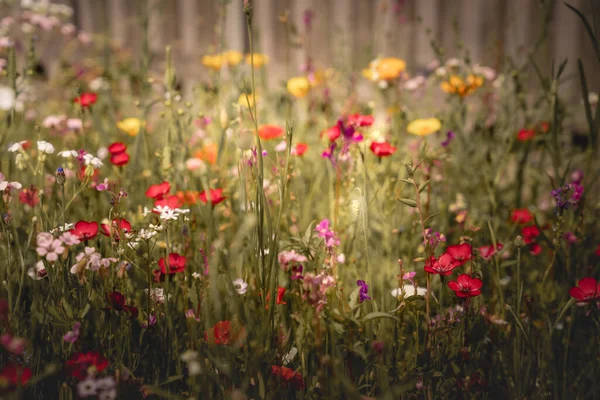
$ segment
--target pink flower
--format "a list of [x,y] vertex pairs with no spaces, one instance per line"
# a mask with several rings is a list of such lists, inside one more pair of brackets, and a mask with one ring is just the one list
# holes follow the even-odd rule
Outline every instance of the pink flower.
[[36,250],[39,256],[45,257],[48,262],[54,262],[58,260],[59,255],[64,253],[65,249],[61,240],[54,238],[52,234],[44,232],[38,234],[36,240],[38,246]]
[[336,246],[340,244],[340,240],[336,237],[334,232],[328,228],[330,223],[328,219],[324,219],[314,228],[318,232],[318,236],[323,238],[327,247],[331,247]]
[[78,340],[80,332],[81,323],[79,322],[75,322],[71,331],[69,331],[63,336],[63,340],[70,343],[74,343]]
[[5,348],[9,352],[16,355],[20,355],[26,347],[26,343],[25,339],[13,336],[8,333],[4,333],[0,338],[0,342]]

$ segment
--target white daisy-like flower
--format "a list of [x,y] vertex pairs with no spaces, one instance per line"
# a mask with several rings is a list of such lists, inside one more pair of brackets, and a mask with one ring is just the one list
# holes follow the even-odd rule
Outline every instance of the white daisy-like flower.
[[46,141],[39,141],[38,140],[37,145],[38,150],[44,153],[49,154],[53,154],[55,150],[54,146],[50,143]]
[[80,397],[84,398],[96,395],[97,394],[96,381],[91,377],[89,377],[84,380],[78,383],[77,386],[77,390]]
[[0,88],[0,110],[6,111],[10,110],[14,107],[16,102],[16,98],[15,93],[13,89],[7,86],[2,85]]
[[401,290],[401,288],[397,288],[392,290],[391,293],[393,297],[397,297],[401,295],[403,289],[403,292],[404,290],[406,296],[418,295],[423,296],[427,293],[427,289],[422,287],[417,287],[415,292],[415,288],[414,286],[410,284],[405,284]]
[[248,286],[248,282],[247,284],[243,279],[239,278],[237,278],[232,282],[238,293],[239,294],[245,294],[247,290]]
[[86,166],[91,165],[95,168],[99,168],[103,166],[103,161],[89,153],[86,153],[83,158]]
[[12,189],[16,189],[18,190],[22,188],[22,187],[21,183],[17,182],[11,182],[7,181],[2,173],[0,173],[0,192],[4,191],[8,188]]
[[9,153],[10,152],[13,152],[24,151],[23,146],[28,141],[21,141],[10,145],[8,148]]
[[78,152],[74,150],[64,150],[57,153],[58,156],[65,158],[77,157],[78,156]]
[[44,265],[42,260],[41,260],[36,263],[34,267],[29,268],[28,272],[28,276],[33,279],[35,280],[39,280],[43,279],[47,277],[47,273]]

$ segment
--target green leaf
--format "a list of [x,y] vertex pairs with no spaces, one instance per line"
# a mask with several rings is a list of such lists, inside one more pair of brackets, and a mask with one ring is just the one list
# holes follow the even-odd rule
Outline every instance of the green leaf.
[[406,303],[407,302],[424,301],[425,301],[425,298],[421,295],[412,295],[405,298]]
[[439,213],[435,213],[433,214],[432,214],[424,220],[425,225],[426,224],[433,220],[435,217],[439,215]]
[[596,37],[592,29],[585,16],[576,8],[565,2],[564,4],[574,12],[581,19],[590,38],[592,42],[593,47],[599,62],[600,62],[600,46]]
[[407,179],[401,178],[399,180],[402,182],[409,184],[411,184],[411,186],[414,182],[415,181],[411,178]]
[[419,194],[420,193],[425,189],[426,189],[428,185],[429,185],[432,180],[433,179],[430,179],[425,182],[419,185],[418,190]]
[[578,61],[578,66],[583,99],[584,103],[584,107],[589,129],[589,138],[590,142],[589,145],[591,149],[595,149],[597,131],[595,127],[595,123],[594,118],[592,115],[592,110],[589,101],[589,92],[586,79],[583,64],[580,58]]
[[170,383],[175,382],[184,378],[184,375],[175,375],[169,377],[158,385],[158,386],[162,386]]
[[399,322],[398,318],[392,315],[385,312],[373,312],[368,314],[362,319],[362,323],[376,319],[383,318],[389,318]]
[[408,206],[415,208],[417,205],[416,201],[410,199],[400,198],[399,197],[398,201]]

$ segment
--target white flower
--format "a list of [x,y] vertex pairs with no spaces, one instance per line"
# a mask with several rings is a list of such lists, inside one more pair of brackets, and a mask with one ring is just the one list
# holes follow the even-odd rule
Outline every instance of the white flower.
[[0,192],[2,192],[8,189],[16,189],[18,190],[22,188],[22,187],[21,183],[17,182],[11,182],[7,181],[2,173],[0,173]]
[[407,91],[413,92],[417,90],[425,84],[426,80],[425,76],[420,75],[408,80],[404,83],[404,89],[409,90]]
[[462,61],[456,58],[451,58],[446,61],[446,66],[449,67],[457,67],[461,65],[462,63]]
[[44,265],[42,260],[41,260],[36,263],[34,267],[29,268],[28,272],[28,276],[33,279],[35,280],[39,280],[43,279],[47,277],[47,273]]
[[285,140],[283,141],[282,141],[275,147],[275,151],[277,152],[281,152],[287,149],[287,144]]
[[12,88],[5,86],[0,86],[0,110],[6,111],[10,110],[14,107],[16,100],[15,92]]
[[289,364],[297,354],[298,353],[298,349],[296,347],[292,347],[289,352],[285,355],[284,355],[282,359],[282,363],[285,365]]
[[95,381],[92,377],[89,377],[77,384],[77,389],[79,396],[83,398],[93,396],[97,394],[96,382]]
[[440,78],[445,76],[447,73],[447,72],[446,68],[442,67],[440,67],[435,70],[435,75]]
[[590,92],[588,95],[588,101],[590,105],[594,105],[598,103],[599,98],[598,94],[594,92]]
[[78,156],[78,152],[74,150],[64,150],[57,153],[58,156],[65,158],[77,157]]
[[105,147],[100,147],[97,152],[97,157],[101,160],[105,159],[108,156],[109,152],[107,148]]
[[22,146],[28,141],[21,141],[10,145],[8,149],[9,152],[14,152],[12,153],[19,151],[24,151],[23,147]]
[[103,161],[89,153],[86,153],[83,158],[86,166],[91,165],[95,168],[99,168],[103,166]]
[[100,91],[100,90],[108,88],[108,83],[105,78],[99,77],[98,77],[89,82],[89,86],[90,90],[95,91]]
[[239,278],[237,279],[236,279],[232,282],[238,293],[239,294],[245,294],[247,290],[248,286],[248,285],[243,279]]
[[[155,288],[150,291],[150,298],[155,302],[160,304],[165,302],[165,298],[164,289],[160,288]],[[148,293],[148,289],[143,290],[147,293]],[[168,297],[170,300],[171,296],[169,293]]]
[[202,275],[201,274],[197,272],[193,272],[192,274],[192,278],[195,279],[201,279]]
[[196,360],[198,356],[198,354],[196,351],[192,350],[186,350],[185,352],[181,354],[180,358],[183,362],[188,363]]
[[51,143],[44,141],[38,141],[37,144],[37,148],[42,152],[48,154],[53,154],[55,150],[53,145]]
[[143,218],[144,217],[147,217],[151,212],[151,210],[146,207],[144,207],[144,209],[142,213]]
[[417,287],[415,293],[415,288],[414,286],[410,284],[405,284],[401,290],[401,288],[397,288],[392,290],[391,293],[393,297],[397,297],[401,295],[403,289],[404,293],[405,291],[405,296],[409,296],[416,295],[424,296],[427,292],[427,289],[422,287]]
[[115,388],[116,384],[115,378],[111,376],[107,376],[96,381],[96,388],[99,390],[109,390]]

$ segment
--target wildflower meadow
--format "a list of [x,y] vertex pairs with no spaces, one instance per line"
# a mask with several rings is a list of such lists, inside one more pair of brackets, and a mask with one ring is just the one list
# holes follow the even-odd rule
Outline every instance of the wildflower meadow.
[[[570,4],[564,4],[587,30],[585,38],[594,48],[595,69],[585,68],[579,60],[553,60],[547,75],[531,56],[508,60],[492,68],[470,59],[467,48],[451,59],[432,41],[436,56],[424,71],[411,71],[406,61],[384,53],[354,72],[320,66],[309,57],[303,68],[276,85],[267,84],[270,60],[256,45],[253,0],[233,2],[243,10],[249,51],[244,53],[217,46],[195,62],[209,77],[184,94],[171,46],[165,48],[164,64],[154,63],[148,49],[148,20],[141,21],[141,55],[127,58],[69,22],[71,7],[46,1],[22,1],[17,13],[0,1],[0,129],[0,398],[5,399],[517,399],[596,399],[600,397],[600,223],[598,140],[600,122],[597,91],[587,81],[600,67],[599,23]],[[55,55],[59,68],[49,77],[37,56],[42,38],[64,42]],[[579,65],[574,79],[581,94],[575,102],[561,94],[566,63]],[[370,90],[358,93],[357,81]],[[540,14],[549,2],[539,1]]]

